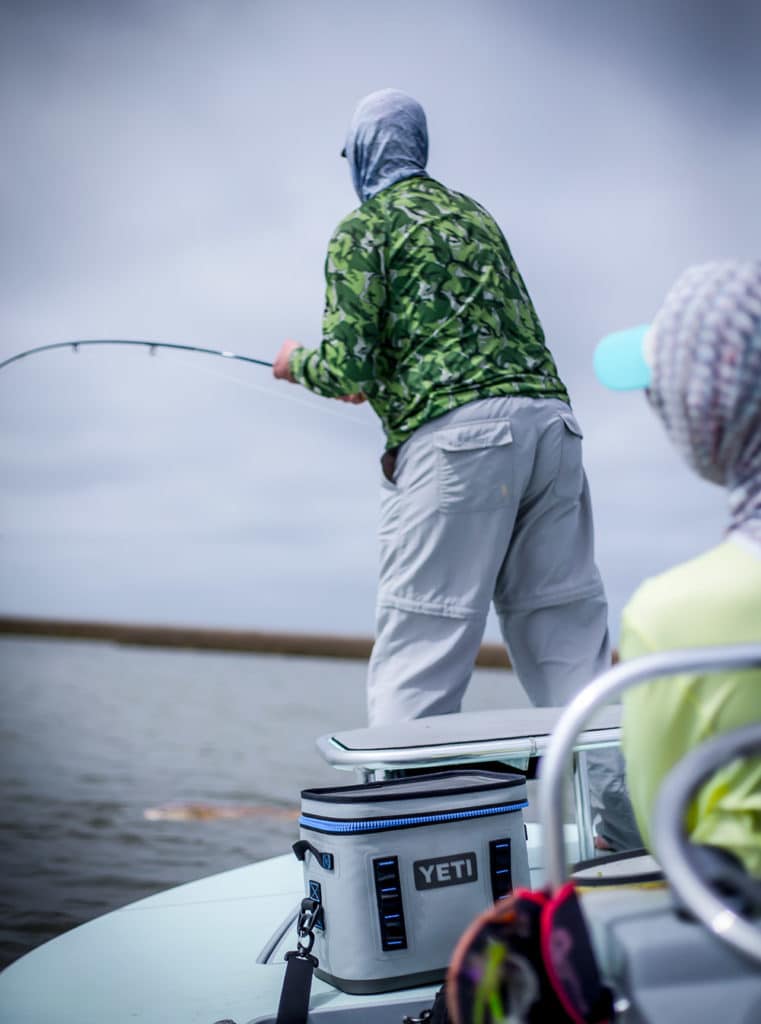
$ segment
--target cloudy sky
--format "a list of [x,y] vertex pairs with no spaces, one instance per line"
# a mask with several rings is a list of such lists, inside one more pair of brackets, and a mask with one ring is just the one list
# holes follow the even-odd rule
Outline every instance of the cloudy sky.
[[[501,223],[527,282],[585,433],[586,462],[595,504],[598,558],[609,591],[613,632],[621,607],[640,580],[718,541],[726,518],[723,493],[696,480],[674,454],[641,395],[607,395],[591,375],[592,350],[602,333],[651,318],[678,273],[696,261],[761,255],[761,60],[761,4],[736,0],[536,0],[385,0],[135,0],[122,4],[5,0],[0,6],[0,225],[0,360],[28,347],[77,338],[151,339],[221,348],[271,360],[285,337],[319,342],[324,250],[335,223],[357,204],[340,151],[353,106],[368,91],[392,85],[416,95],[429,115],[432,175],[485,203]],[[270,377],[270,370],[197,355],[94,347],[28,358],[0,371],[0,613],[364,634],[372,632],[380,433],[369,409],[324,401]]]

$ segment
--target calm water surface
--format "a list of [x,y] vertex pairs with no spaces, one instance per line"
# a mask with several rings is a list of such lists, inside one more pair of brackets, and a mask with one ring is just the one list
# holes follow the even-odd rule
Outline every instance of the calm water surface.
[[[301,788],[352,783],[354,775],[332,769],[321,760],[313,742],[322,733],[365,725],[363,663],[230,653],[176,651],[113,646],[106,644],[1,638],[0,647],[0,966],[73,926],[158,890],[284,852],[297,837],[296,812]],[[513,676],[500,670],[476,671],[465,708],[528,705]],[[241,819],[150,820],[145,811],[174,804],[208,804],[222,808],[242,805],[258,811]]]

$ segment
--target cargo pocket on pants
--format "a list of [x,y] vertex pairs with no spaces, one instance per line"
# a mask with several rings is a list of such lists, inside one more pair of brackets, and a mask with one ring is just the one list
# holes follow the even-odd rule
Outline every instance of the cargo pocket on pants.
[[562,431],[560,462],[553,490],[558,498],[576,502],[582,492],[584,481],[584,474],[582,460],[582,432],[575,418],[570,413],[561,415]]
[[449,512],[472,512],[498,508],[512,501],[513,474],[511,445],[513,440],[510,421],[494,422],[468,423],[438,431],[433,437],[437,458],[439,510]]

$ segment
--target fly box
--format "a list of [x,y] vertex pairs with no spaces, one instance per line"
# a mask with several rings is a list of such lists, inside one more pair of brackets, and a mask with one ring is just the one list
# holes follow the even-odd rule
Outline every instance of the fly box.
[[300,841],[293,848],[303,862],[306,895],[319,902],[313,951],[319,961],[316,975],[348,993],[368,993],[433,983],[443,978],[453,947],[464,929],[479,912],[517,887],[530,886],[523,808],[527,806],[525,778],[518,774],[468,770],[441,772],[361,785],[306,790],[301,793]]

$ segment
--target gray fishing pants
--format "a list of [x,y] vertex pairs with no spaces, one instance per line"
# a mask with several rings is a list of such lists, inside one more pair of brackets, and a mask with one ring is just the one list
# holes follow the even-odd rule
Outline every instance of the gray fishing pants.
[[474,401],[423,425],[405,442],[398,454],[393,483],[383,479],[380,521],[380,575],[377,602],[376,639],[369,668],[368,701],[370,724],[381,724],[459,710],[482,639],[490,604],[494,605],[514,669],[534,705],[561,705],[610,664],[606,597],[594,559],[592,513],[582,461],[581,432],[568,405],[558,400],[509,397]]
[[[380,572],[376,617],[376,637],[368,672],[368,712],[371,725],[459,711],[493,602],[514,670],[534,705],[561,706],[610,663],[606,597],[594,559],[592,508],[583,466],[581,432],[569,406],[560,400],[507,397],[474,401],[423,425],[399,448],[393,481],[382,479],[380,526]],[[594,805],[602,804],[595,782],[597,768],[589,764]],[[616,752],[601,759],[616,758],[620,780],[620,755]]]

